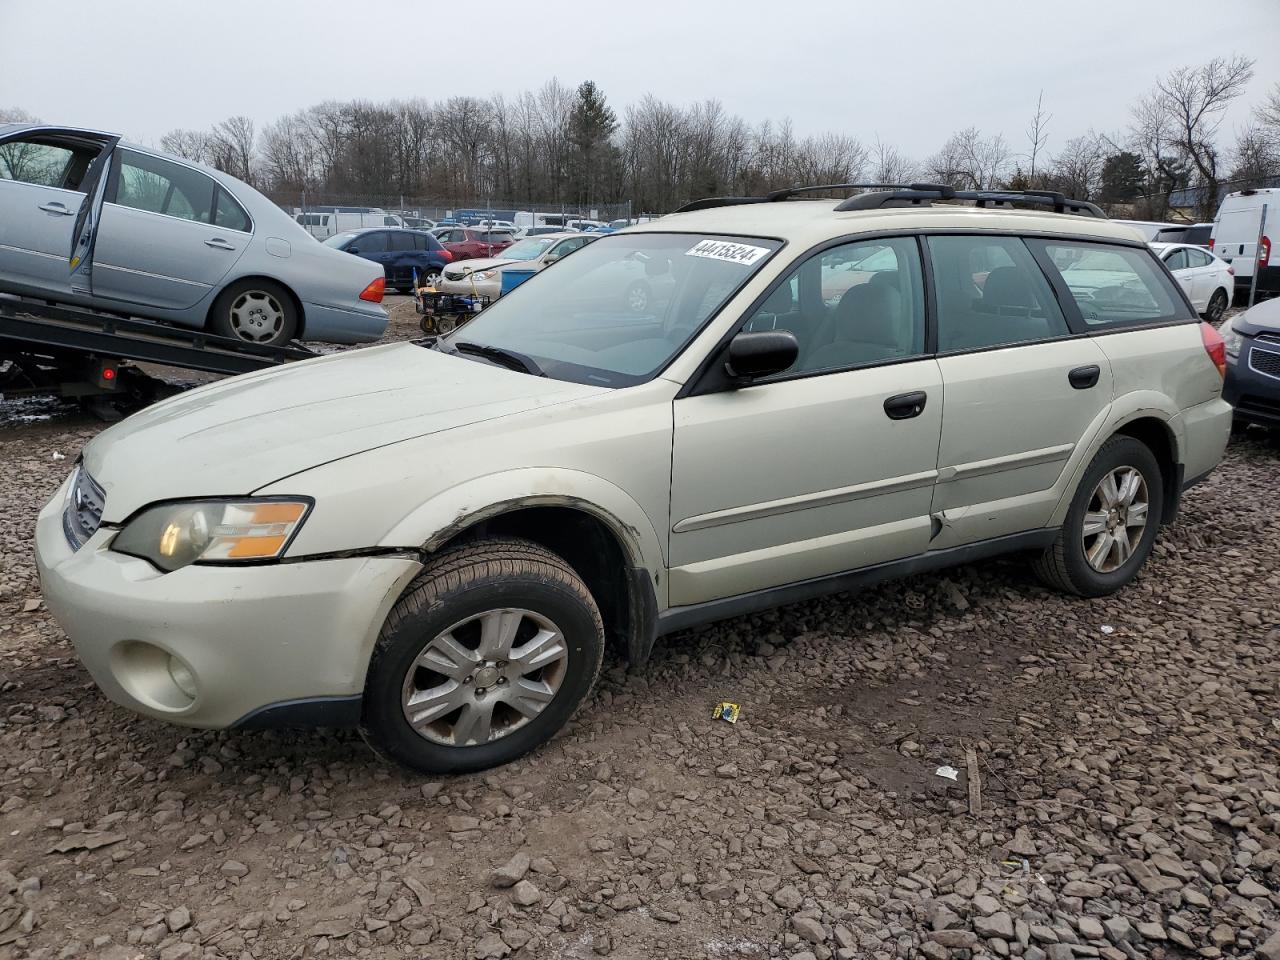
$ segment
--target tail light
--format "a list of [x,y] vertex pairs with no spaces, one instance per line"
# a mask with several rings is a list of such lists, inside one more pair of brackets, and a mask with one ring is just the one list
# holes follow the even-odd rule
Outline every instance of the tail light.
[[1271,243],[1268,237],[1264,236],[1260,239],[1258,255],[1258,267],[1266,267],[1270,259]]
[[385,293],[385,277],[379,277],[370,283],[359,295],[359,299],[374,303],[381,303]]
[[448,250],[442,248],[438,253],[445,262],[452,262],[455,256]]
[[1215,240],[1211,237],[1208,243],[1208,248],[1210,251],[1214,251]]
[[1227,365],[1226,360],[1226,349],[1223,339],[1216,329],[1207,323],[1201,321],[1199,325],[1202,341],[1206,352],[1221,376],[1225,378]]
[[1235,274],[1234,267],[1230,265],[1227,265],[1227,271],[1229,275],[1234,277]]

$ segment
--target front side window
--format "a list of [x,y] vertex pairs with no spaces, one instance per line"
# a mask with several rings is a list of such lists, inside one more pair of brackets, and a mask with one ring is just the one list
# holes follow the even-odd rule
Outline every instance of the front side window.
[[1033,242],[1057,271],[1077,304],[1085,324],[1090,327],[1167,322],[1191,317],[1174,284],[1166,274],[1159,270],[1150,249],[1090,243],[1075,243],[1039,240]]
[[933,236],[928,239],[936,289],[939,352],[973,350],[1038,341],[1068,335],[1069,329],[1050,285],[1025,243],[1017,237],[991,236]]
[[796,364],[782,376],[880,363],[921,355],[925,346],[925,313],[919,249],[913,238],[889,238],[848,243],[818,253],[801,263],[745,324],[744,331],[783,329],[793,332],[801,349]]
[[44,187],[77,189],[78,183],[69,183],[68,172],[75,166],[76,152],[66,146],[29,141],[9,141],[0,146],[0,180],[12,180]]
[[533,359],[548,377],[617,388],[647,381],[663,369],[782,244],[770,239],[658,233],[624,233],[591,242],[552,269],[537,273],[447,338],[445,345],[471,343],[517,352]]
[[215,184],[211,179],[189,168],[165,160],[121,149],[121,162],[115,200],[118,205],[186,220],[209,223],[214,196]]
[[357,249],[361,254],[382,253],[388,251],[388,241],[386,232],[377,231],[369,233],[357,235],[351,243],[351,247]]

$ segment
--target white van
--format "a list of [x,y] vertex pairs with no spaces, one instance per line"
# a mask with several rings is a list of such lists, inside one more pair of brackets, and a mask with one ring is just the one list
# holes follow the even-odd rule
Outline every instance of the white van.
[[298,213],[295,217],[295,221],[320,241],[340,233],[376,226],[405,227],[406,223],[401,216],[387,213],[379,209],[367,210],[338,210]]
[[535,227],[552,226],[564,228],[570,219],[576,219],[576,215],[572,214],[531,212],[527,211],[518,211],[515,216],[513,225],[516,229]]
[[[1272,240],[1280,240],[1280,187],[1233,192],[1224,198],[1216,216],[1210,241],[1210,250],[1234,267],[1237,292],[1247,295],[1253,280],[1255,264],[1259,267],[1257,293],[1280,294],[1280,256],[1272,259]],[[1266,225],[1261,224],[1264,204],[1266,208]],[[1260,250],[1258,245],[1260,226],[1262,235]]]

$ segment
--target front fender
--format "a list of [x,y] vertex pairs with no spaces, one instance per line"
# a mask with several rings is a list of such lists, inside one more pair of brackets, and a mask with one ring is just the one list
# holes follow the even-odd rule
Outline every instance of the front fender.
[[[385,534],[378,545],[392,547],[419,545],[431,552],[476,522],[526,507],[552,506],[576,508],[597,517],[614,532],[632,567],[642,567],[657,575],[665,569],[665,556],[661,542],[649,516],[630,495],[612,483],[593,474],[564,468],[532,467],[482,476],[444,491],[415,508]],[[660,577],[661,595],[665,593],[665,577]]]

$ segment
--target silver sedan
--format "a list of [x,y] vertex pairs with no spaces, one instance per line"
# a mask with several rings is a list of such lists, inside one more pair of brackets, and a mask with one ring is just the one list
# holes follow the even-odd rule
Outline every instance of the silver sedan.
[[388,317],[382,306],[383,266],[319,244],[283,210],[248,185],[218,170],[131,144],[102,131],[28,124],[0,124],[0,291],[84,305],[195,328],[257,344],[276,345],[297,338],[344,343],[372,342],[383,335]]

